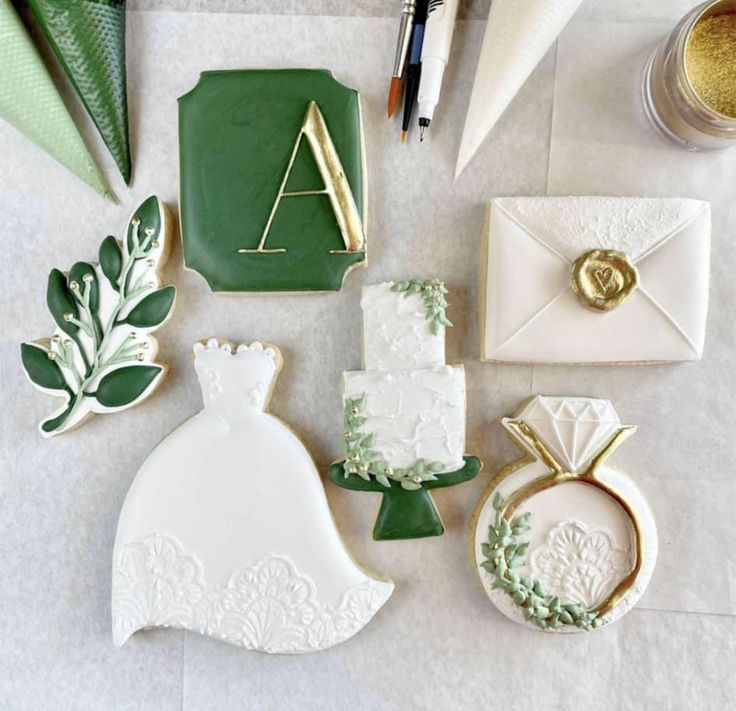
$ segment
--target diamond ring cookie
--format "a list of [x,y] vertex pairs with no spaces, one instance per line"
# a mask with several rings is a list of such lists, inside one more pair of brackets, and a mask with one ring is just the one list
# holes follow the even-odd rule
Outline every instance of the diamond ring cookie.
[[204,277],[214,292],[266,293],[339,291],[348,271],[366,262],[366,177],[359,93],[339,83],[329,71],[300,69],[215,71],[203,72],[197,85],[179,101],[180,179],[180,208],[185,265]]
[[515,197],[494,199],[489,206],[481,267],[484,280],[481,296],[482,360],[537,363],[632,363],[700,360],[704,349],[708,303],[711,221],[709,203],[700,200],[593,196],[589,197]]
[[160,286],[158,273],[169,252],[171,221],[159,197],[151,196],[140,205],[129,220],[125,238],[122,244],[109,235],[99,247],[99,264],[76,262],[67,274],[55,268],[49,274],[46,297],[48,307],[57,326],[51,338],[22,343],[21,348],[22,363],[28,378],[38,390],[64,400],[58,409],[40,423],[39,428],[44,438],[67,432],[93,414],[118,412],[140,403],[153,393],[165,375],[166,367],[156,361],[158,343],[152,334],[167,321],[173,310],[176,293],[174,285]]
[[655,564],[659,546],[653,513],[639,489],[628,475],[612,467],[608,461],[613,451],[635,431],[635,427],[623,426],[609,401],[588,398],[536,396],[513,418],[503,418],[502,424],[525,453],[525,457],[502,468],[477,508],[471,528],[472,559],[486,593],[503,614],[518,623],[548,632],[588,631],[617,620],[635,605],[649,583]]
[[363,311],[363,357],[365,370],[343,373],[344,426],[343,439],[345,460],[332,465],[328,474],[331,481],[342,488],[381,493],[382,499],[373,533],[375,540],[405,539],[441,535],[445,529],[430,495],[430,490],[454,485],[475,478],[482,466],[478,457],[464,456],[466,415],[465,376],[463,366],[448,366],[445,362],[445,327],[451,325],[445,313],[447,288],[438,278],[384,283],[364,287],[361,303]]
[[194,365],[202,389],[204,409],[178,427],[146,459],[132,484],[121,511],[113,556],[112,611],[114,643],[120,646],[136,631],[152,627],[170,627],[193,631],[254,651],[293,654],[324,650],[357,634],[391,596],[394,583],[366,573],[354,563],[342,542],[331,515],[319,475],[304,445],[285,424],[265,411],[283,359],[276,347],[255,342],[236,346],[212,339],[194,345]]

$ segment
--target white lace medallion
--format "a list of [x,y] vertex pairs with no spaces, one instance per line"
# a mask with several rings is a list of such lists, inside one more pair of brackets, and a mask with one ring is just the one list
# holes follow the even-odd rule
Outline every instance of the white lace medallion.
[[529,560],[532,577],[541,582],[548,593],[567,603],[578,603],[588,610],[593,609],[604,600],[627,573],[630,563],[628,554],[617,547],[610,534],[602,530],[589,530],[586,525],[578,521],[571,520],[557,524],[548,533],[544,544],[538,546],[531,552]]

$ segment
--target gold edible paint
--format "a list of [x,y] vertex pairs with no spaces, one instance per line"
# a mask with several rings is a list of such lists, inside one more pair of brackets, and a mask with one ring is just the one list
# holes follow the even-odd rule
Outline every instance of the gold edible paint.
[[685,57],[687,75],[695,91],[709,107],[723,115],[736,118],[736,12],[705,17],[699,20],[693,28],[687,42]]

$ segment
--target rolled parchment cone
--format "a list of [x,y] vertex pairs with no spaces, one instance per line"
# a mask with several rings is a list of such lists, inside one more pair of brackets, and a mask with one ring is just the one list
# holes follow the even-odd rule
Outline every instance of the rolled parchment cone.
[[128,127],[125,51],[126,0],[28,0],[33,13],[116,163],[126,184],[130,183],[131,161]]
[[65,106],[59,93],[19,17],[9,0],[0,0],[0,117],[6,121],[102,195],[113,198],[97,166]]
[[531,73],[546,53],[579,6],[583,0],[493,0],[491,6],[476,72],[459,151],[455,175],[456,179],[470,161],[483,141]]

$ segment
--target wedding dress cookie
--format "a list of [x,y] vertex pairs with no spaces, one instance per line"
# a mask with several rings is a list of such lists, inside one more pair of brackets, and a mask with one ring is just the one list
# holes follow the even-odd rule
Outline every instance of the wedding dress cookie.
[[320,479],[308,451],[285,424],[264,411],[282,361],[278,349],[256,342],[235,347],[212,339],[194,345],[195,367],[203,393],[204,409],[179,427],[154,450],[139,470],[121,510],[113,559],[112,612],[114,643],[121,646],[135,631],[152,627],[172,627],[196,632],[249,649],[270,653],[300,653],[322,650],[349,639],[363,628],[391,595],[394,583],[370,576],[352,561],[335,527]]
[[57,326],[51,338],[21,344],[22,364],[29,379],[37,389],[64,400],[58,409],[39,424],[39,428],[44,438],[60,434],[80,424],[92,414],[118,412],[142,402],[157,388],[165,374],[165,366],[156,362],[157,342],[152,334],[171,316],[177,291],[172,284],[159,288],[158,273],[168,254],[170,239],[168,234],[170,223],[164,204],[154,195],[141,204],[131,217],[122,244],[109,235],[99,248],[99,264],[76,262],[67,274],[55,268],[49,274],[46,297],[47,305]]
[[616,620],[632,608],[647,587],[656,562],[658,543],[654,516],[641,491],[627,475],[607,463],[614,450],[636,430],[632,426],[623,426],[609,401],[588,398],[535,396],[516,418],[503,418],[503,425],[527,455],[500,470],[478,508],[471,531],[474,562],[485,591],[500,611],[516,622],[549,632],[571,632],[591,630]]
[[338,486],[353,490],[379,492],[383,495],[373,534],[377,541],[442,535],[444,527],[428,490],[454,485],[474,478],[482,466],[476,457],[464,456],[466,415],[465,376],[463,366],[450,366],[445,363],[445,327],[451,325],[445,314],[447,288],[438,278],[384,283],[364,287],[361,303],[363,311],[363,359],[365,370],[348,372],[343,374],[344,436],[345,460],[331,466],[328,476]]

